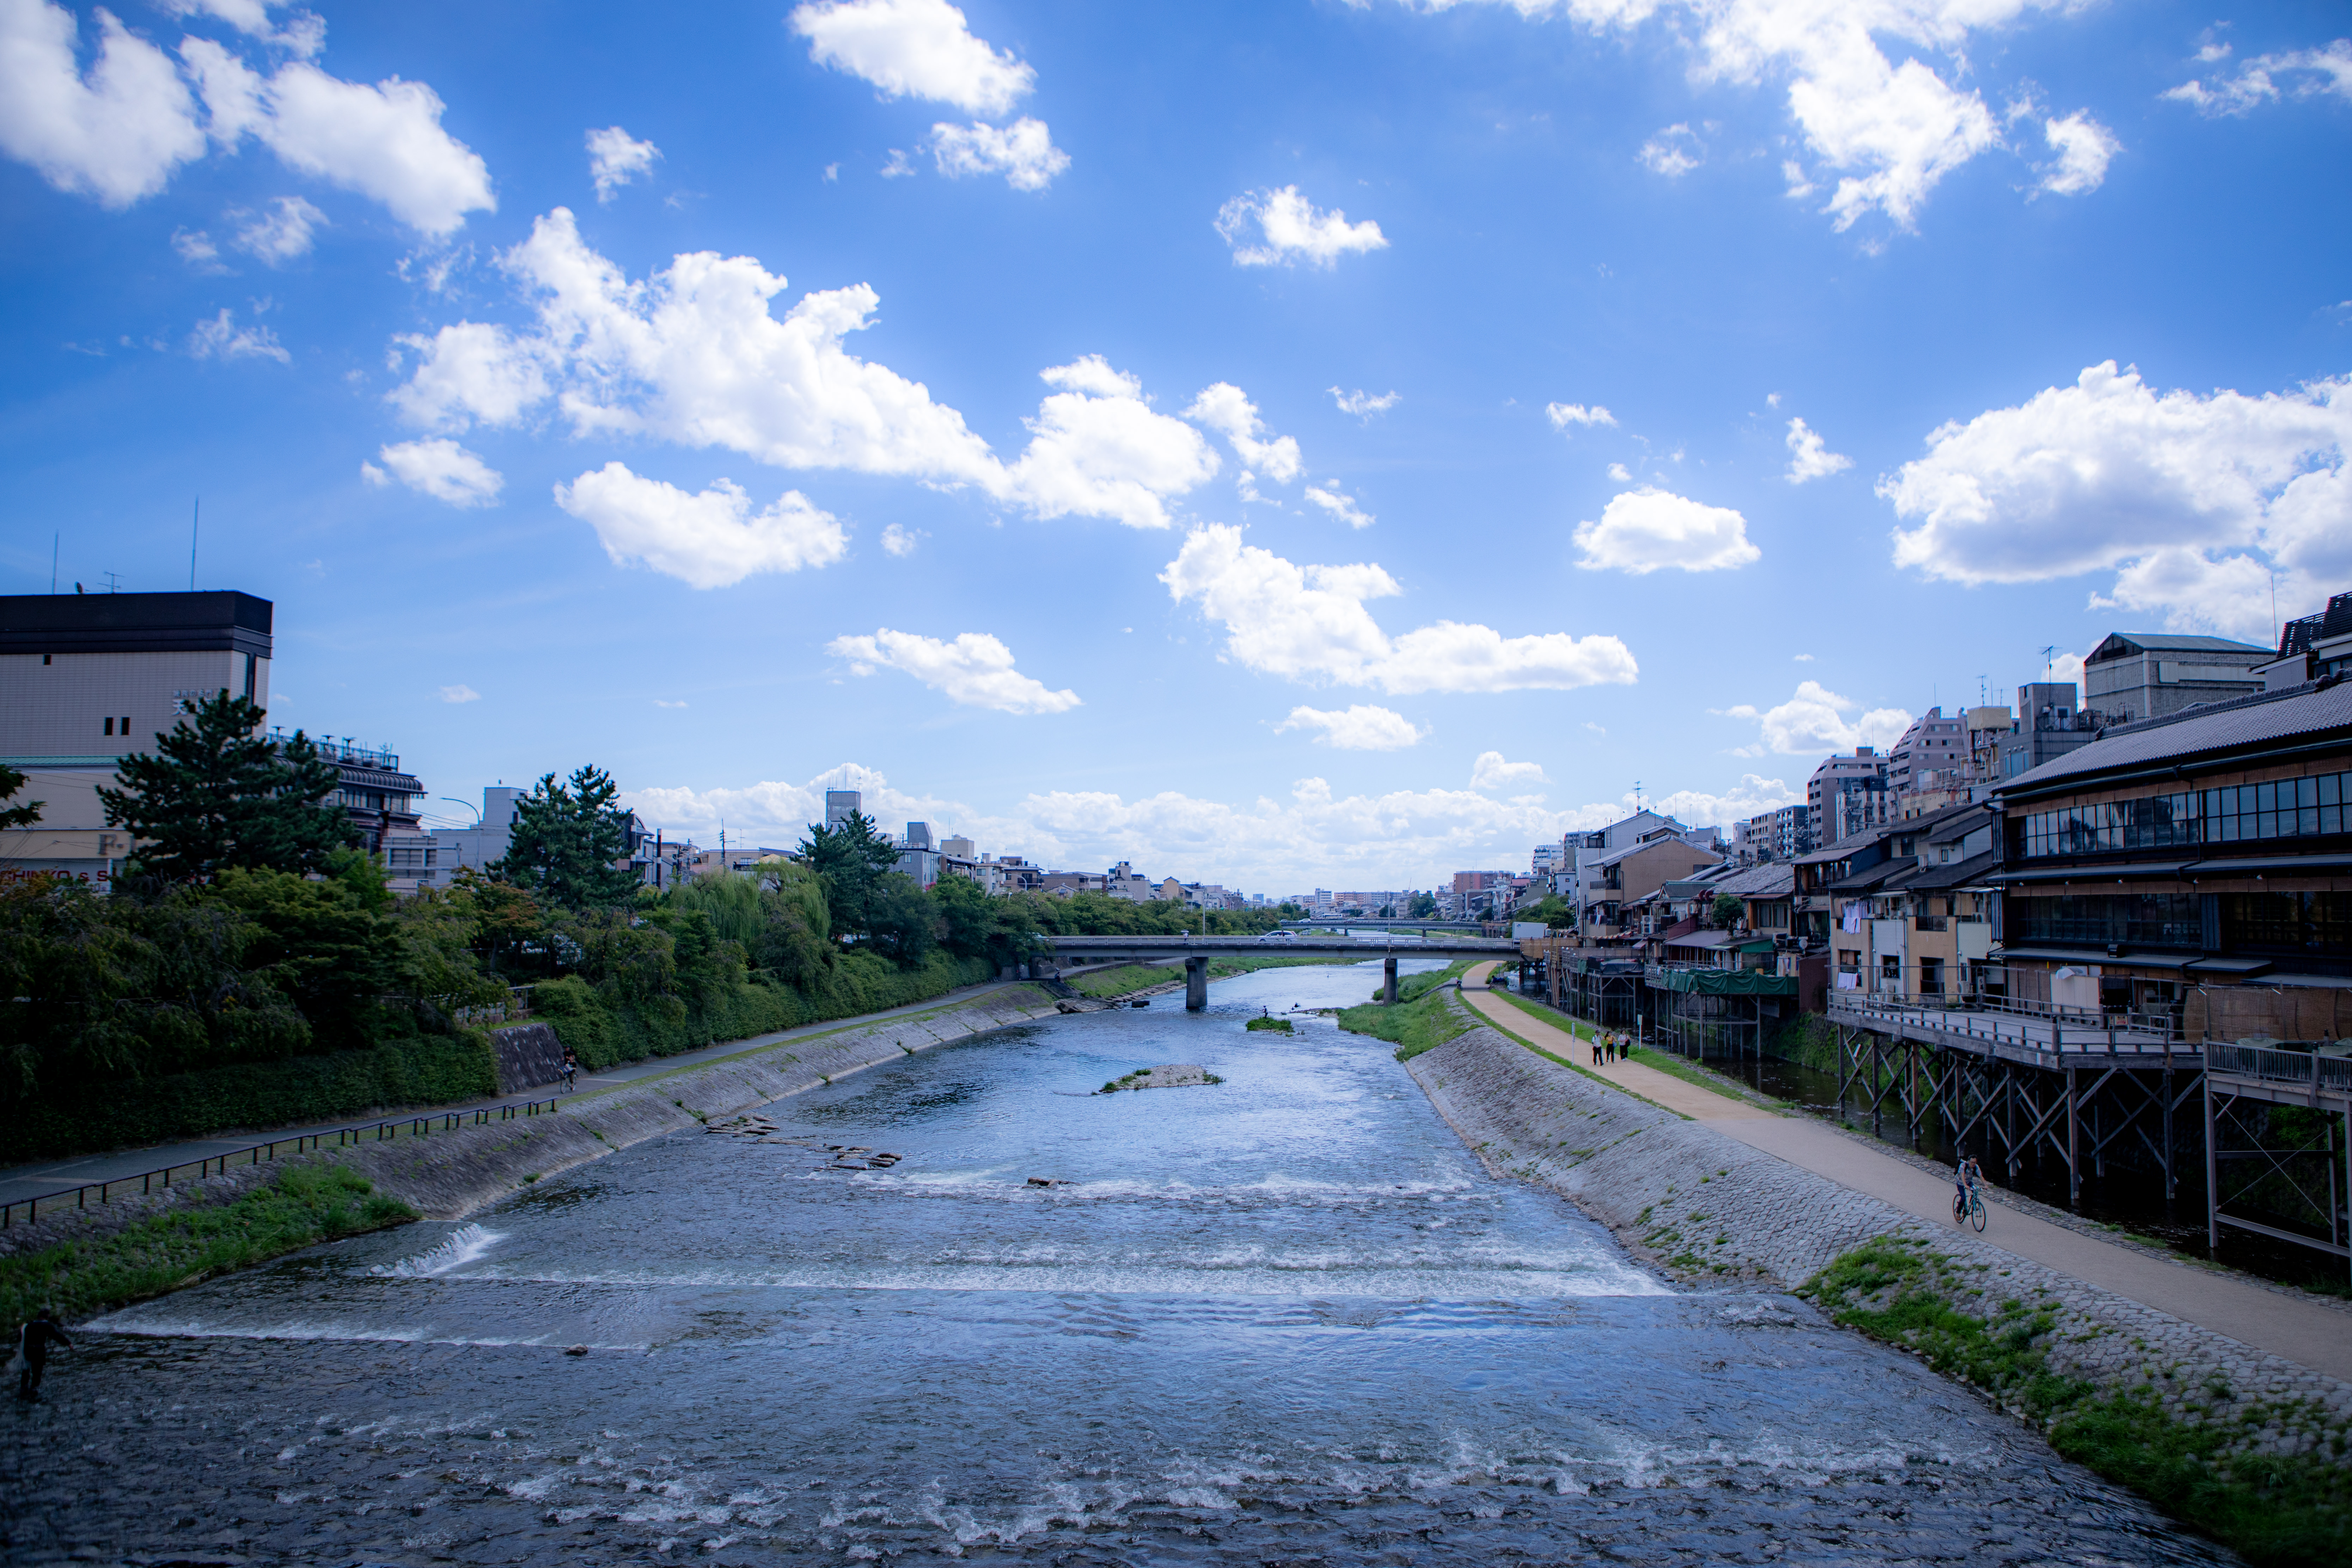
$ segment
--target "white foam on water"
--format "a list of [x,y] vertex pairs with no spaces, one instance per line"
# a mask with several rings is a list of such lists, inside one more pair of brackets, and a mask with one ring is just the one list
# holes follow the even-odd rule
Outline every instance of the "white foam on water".
[[[441,1334],[425,1326],[311,1321],[299,1320],[266,1323],[226,1324],[196,1319],[134,1318],[117,1313],[83,1326],[89,1331],[145,1337],[422,1344],[493,1348],[545,1346],[556,1337],[546,1333],[530,1336],[473,1336]],[[586,1342],[592,1350],[645,1350],[651,1347],[644,1342],[614,1343]]]
[[478,1223],[468,1223],[446,1234],[439,1243],[424,1252],[394,1263],[373,1266],[367,1272],[372,1276],[384,1278],[431,1278],[445,1275],[475,1261],[506,1238],[508,1234],[487,1231]]

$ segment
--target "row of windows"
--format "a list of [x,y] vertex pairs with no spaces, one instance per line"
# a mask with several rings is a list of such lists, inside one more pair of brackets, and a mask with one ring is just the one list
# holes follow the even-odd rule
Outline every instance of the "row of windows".
[[2176,893],[2132,893],[2008,898],[2003,941],[2014,944],[2039,941],[2103,946],[2116,943],[2186,951],[2239,951],[2342,954],[2352,952],[2352,892],[2285,891],[2212,894]]
[[2346,809],[2352,802],[2352,773],[2330,773],[2250,785],[2175,792],[2127,800],[2026,814],[2011,821],[2016,848],[2027,858],[2142,849],[2183,848],[2237,842],[2337,834],[2347,830]]
[[385,811],[404,815],[409,812],[411,796],[404,793],[350,788],[338,789],[333,797],[337,803],[349,808],[370,811]]

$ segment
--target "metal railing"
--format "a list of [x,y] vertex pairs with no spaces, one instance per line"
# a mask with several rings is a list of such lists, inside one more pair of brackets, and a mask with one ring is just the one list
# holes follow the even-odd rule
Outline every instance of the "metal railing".
[[258,1165],[264,1159],[275,1159],[282,1149],[294,1153],[396,1138],[404,1129],[412,1136],[550,1112],[561,1105],[561,1098],[385,1121],[372,1125],[292,1135],[223,1153],[26,1198],[0,1204],[0,1229],[17,1224],[16,1210],[25,1209],[24,1223],[37,1221],[39,1208],[70,1200],[76,1208],[83,1208],[93,1193],[101,1204],[110,1201],[110,1188],[137,1183],[142,1195],[171,1186],[175,1176],[191,1181],[225,1173],[233,1164]]
[[2315,1095],[2352,1096],[2352,1058],[2300,1051],[2209,1042],[2203,1048],[2209,1072],[2270,1082],[2307,1087]]
[[2125,1014],[2023,1012],[1983,1005],[1975,999],[1935,1001],[1873,993],[1832,991],[1828,1000],[1829,1012],[1898,1023],[1995,1045],[2015,1045],[2037,1050],[2094,1052],[2112,1055],[2189,1050],[2179,1019],[2168,1013]]

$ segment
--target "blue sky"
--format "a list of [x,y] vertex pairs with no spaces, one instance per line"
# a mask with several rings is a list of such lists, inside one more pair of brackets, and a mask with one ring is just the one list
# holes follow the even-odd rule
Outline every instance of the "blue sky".
[[1725,823],[1798,795],[1820,756],[2032,678],[2113,629],[2199,629],[2252,638],[2352,585],[2352,278],[2346,275],[2352,56],[2341,9],[1947,0],[1602,0],[1141,6],[890,0],[637,10],[581,4],[302,9],[244,0],[92,6],[0,0],[0,265],[5,265],[5,591],[46,591],[54,535],[65,581],[185,587],[190,506],[203,497],[199,582],[277,602],[276,721],[394,746],[438,796],[596,761],[670,831],[789,844],[826,783],[858,783],[891,826],[910,816],[1059,867],[1110,862],[1264,891],[1425,884],[1460,867],[1525,866],[1528,847],[1643,798]]

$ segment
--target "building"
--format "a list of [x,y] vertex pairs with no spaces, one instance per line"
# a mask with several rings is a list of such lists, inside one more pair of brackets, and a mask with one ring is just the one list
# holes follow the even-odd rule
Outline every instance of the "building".
[[1815,847],[1811,806],[1798,802],[1735,825],[1734,844],[1736,858],[1743,864],[1755,865],[1776,861],[1790,861]]
[[197,700],[235,693],[268,708],[272,655],[273,604],[247,594],[224,592],[0,596],[0,759],[27,776],[15,803],[43,802],[42,818],[36,826],[0,836],[0,861],[10,873],[55,872],[106,887],[132,847],[128,835],[108,827],[96,789],[112,784],[120,757],[150,750]]
[[2002,834],[1996,952],[2012,1001],[2110,1015],[2172,1015],[2191,1040],[2346,1038],[2352,1026],[2352,681],[2335,677],[2109,730],[2088,745],[2001,784],[1995,797]]
[[824,816],[826,828],[838,830],[852,816],[862,813],[862,792],[852,790],[826,790],[824,794]]
[[1927,775],[1949,773],[1967,767],[1971,752],[1963,719],[1946,716],[1937,705],[1914,721],[1885,756],[1887,786],[1898,795],[1917,787],[1929,787]]
[[1579,867],[1579,931],[1589,942],[1615,942],[1647,934],[1633,909],[1643,900],[1661,891],[1666,882],[1688,878],[1704,868],[1721,864],[1724,857],[1717,851],[1693,845],[1672,826],[1659,826],[1630,846],[1586,860]]
[[974,842],[968,837],[961,836],[950,836],[940,839],[939,845],[940,851],[943,855],[954,857],[961,860],[975,861],[979,858]]
[[912,878],[919,886],[927,889],[936,884],[940,874],[940,851],[934,847],[929,823],[910,820],[898,844],[901,852],[893,868]]
[[[417,807],[425,790],[420,781],[401,770],[399,756],[389,750],[354,746],[347,740],[340,742],[323,740],[315,742],[320,756],[337,766],[340,783],[332,800],[344,807],[359,835],[362,847],[384,860],[392,890],[406,895],[435,882],[438,856],[435,836],[422,826]],[[272,741],[283,741],[282,731],[272,729]]]
[[2229,701],[2264,690],[2261,668],[2276,662],[2272,649],[2218,637],[2168,634],[2115,633],[2108,636],[2085,658],[2084,671],[2084,706],[2125,723],[2170,716],[2198,705]]
[[1888,760],[1868,746],[1859,746],[1852,755],[1832,755],[1818,766],[1809,779],[1807,797],[1809,818],[1818,843],[1832,846],[1892,819],[1895,814],[1888,774]]
[[2266,689],[2279,690],[2330,675],[2352,674],[2352,592],[2332,595],[2325,611],[2287,622],[2283,628],[2275,659],[2260,669]]
[[2011,779],[2089,743],[2106,721],[2103,715],[2080,709],[2075,684],[2045,682],[2030,684],[2018,688],[2018,714],[2011,732],[1999,741],[1999,779]]

